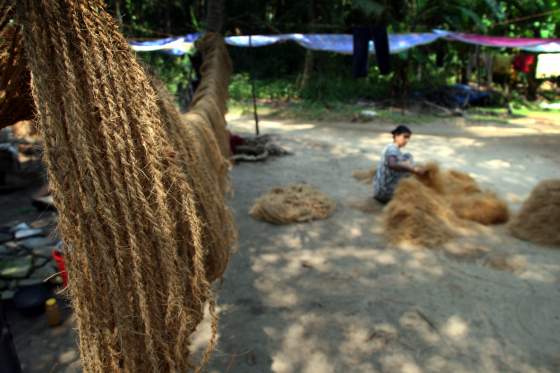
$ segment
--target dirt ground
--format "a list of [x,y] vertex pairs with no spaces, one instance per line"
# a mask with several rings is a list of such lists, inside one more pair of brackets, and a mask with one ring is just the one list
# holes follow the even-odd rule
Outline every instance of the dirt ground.
[[[490,228],[479,236],[456,241],[444,250],[424,250],[390,247],[383,241],[377,220],[381,209],[368,214],[350,207],[357,201],[366,200],[371,194],[371,187],[352,180],[351,171],[371,167],[390,138],[387,132],[392,126],[385,123],[301,123],[266,120],[261,122],[262,133],[277,134],[279,143],[293,151],[294,155],[256,163],[241,163],[231,172],[235,193],[232,201],[240,236],[238,252],[232,258],[223,282],[217,285],[220,317],[219,344],[208,370],[212,372],[321,372],[560,372],[560,250],[538,246],[509,237],[505,227]],[[503,124],[450,119],[412,127],[414,134],[408,149],[419,160],[435,160],[445,167],[452,167],[471,173],[485,187],[492,188],[505,197],[514,212],[538,181],[549,178],[560,178],[559,160],[560,126],[546,119],[519,118]],[[337,200],[337,210],[329,220],[286,226],[275,226],[253,220],[248,214],[252,201],[273,187],[293,182],[305,182],[317,186]],[[44,328],[44,320],[24,320],[10,313],[19,355],[27,372],[79,372],[71,317],[59,329]],[[254,130],[250,117],[229,117],[232,132],[250,134]],[[205,324],[194,340],[194,347],[199,349],[207,333]],[[469,255],[453,255],[465,245],[470,245]]]

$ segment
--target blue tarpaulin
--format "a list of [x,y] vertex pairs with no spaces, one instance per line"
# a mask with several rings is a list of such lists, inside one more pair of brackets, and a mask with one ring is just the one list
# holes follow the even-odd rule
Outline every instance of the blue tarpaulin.
[[[280,34],[278,35],[229,36],[225,38],[226,44],[238,47],[261,47],[283,42],[292,41],[308,49],[333,52],[345,54],[352,54],[353,43],[351,34]],[[192,44],[202,34],[191,34],[181,37],[161,39],[152,41],[132,42],[130,44],[133,49],[140,52],[157,51],[155,50],[174,55],[182,55],[191,48]],[[398,53],[417,46],[431,43],[440,38],[441,36],[434,33],[413,33],[411,34],[393,34],[389,35],[389,47],[391,53]],[[370,53],[375,54],[373,43],[370,44]]]
[[[248,46],[259,47],[274,44],[279,42],[292,41],[307,49],[340,53],[345,54],[352,54],[353,44],[352,35],[346,34],[284,34],[271,36],[262,35],[248,36],[233,36],[225,38],[226,43],[233,46],[242,47],[250,47]],[[416,33],[414,34],[393,34],[389,35],[389,47],[391,53],[399,53],[403,51],[417,46],[431,43],[441,37],[433,33]],[[375,53],[372,41],[369,49],[371,54]]]
[[[448,40],[493,47],[516,48],[532,52],[543,53],[549,53],[560,52],[560,39],[537,39],[498,37],[451,32],[440,30],[434,30],[433,32],[423,33],[389,34],[389,45],[390,53],[399,53],[414,47],[431,43],[441,38]],[[307,49],[340,53],[345,54],[352,54],[353,48],[353,40],[351,34],[294,34],[239,36],[231,36],[225,37],[226,44],[238,47],[261,47],[283,42],[292,41]],[[183,55],[191,48],[193,43],[200,37],[202,33],[195,33],[179,37],[174,37],[150,41],[133,42],[129,43],[134,50],[146,52],[151,51],[160,51],[174,55]],[[369,54],[375,54],[373,43],[370,43]]]
[[172,37],[161,39],[146,41],[134,41],[129,43],[132,49],[139,52],[145,52],[160,51],[169,54],[178,56],[183,55],[191,48],[193,43],[203,34],[199,33],[192,33],[194,34],[189,34],[179,37]]

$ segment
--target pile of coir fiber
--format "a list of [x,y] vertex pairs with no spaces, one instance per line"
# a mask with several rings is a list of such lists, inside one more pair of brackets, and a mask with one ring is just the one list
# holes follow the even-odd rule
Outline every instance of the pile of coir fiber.
[[202,81],[193,100],[190,113],[182,119],[161,87],[147,76],[100,0],[17,0],[17,19],[22,26],[23,40],[32,76],[32,90],[39,118],[38,125],[45,144],[45,161],[48,167],[50,187],[59,216],[59,229],[68,248],[66,254],[69,279],[69,293],[77,321],[82,366],[85,372],[183,372],[196,367],[191,360],[190,336],[203,318],[206,304],[212,316],[213,335],[202,362],[206,362],[216,341],[216,317],[211,281],[222,275],[236,237],[231,212],[227,207],[224,194],[228,191],[228,147],[224,116],[226,108],[227,88],[231,66],[222,38],[211,33],[197,44],[203,56]]
[[396,244],[406,242],[425,247],[436,247],[466,232],[475,222],[486,225],[505,223],[509,217],[509,211],[506,203],[491,192],[482,191],[473,178],[468,175],[455,170],[443,171],[434,163],[426,165],[426,174],[421,177],[411,177],[401,180],[390,203],[386,207],[384,211],[383,222],[386,235],[391,242]]
[[336,207],[336,202],[331,198],[316,188],[306,184],[293,184],[285,187],[277,187],[257,199],[254,203],[249,213],[254,218],[275,224],[285,224],[325,219],[332,215]]
[[560,246],[560,180],[546,180],[539,183],[533,190],[528,198],[523,204],[519,213],[513,218],[509,228],[513,235],[518,238],[544,245]]
[[366,170],[354,170],[352,173],[353,178],[357,180],[359,182],[365,184],[372,184],[375,177],[377,168],[375,166],[371,168]]
[[454,170],[442,171],[434,162],[425,166],[426,174],[419,179],[422,183],[439,194],[444,196],[454,213],[460,218],[486,225],[499,224],[506,223],[509,218],[509,210],[505,201],[501,199],[493,192],[487,191],[483,191],[472,177],[467,174]]

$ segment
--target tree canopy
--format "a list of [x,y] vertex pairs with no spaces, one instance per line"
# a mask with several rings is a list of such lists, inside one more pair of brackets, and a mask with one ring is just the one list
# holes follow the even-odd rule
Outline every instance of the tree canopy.
[[[225,2],[224,35],[244,35],[261,33],[272,34],[297,32],[304,33],[350,33],[353,26],[380,23],[386,24],[390,33],[422,32],[437,29],[516,37],[559,37],[560,11],[560,0],[368,0],[276,0],[266,1],[244,0],[229,0]],[[293,81],[284,89],[314,96],[328,81],[349,77],[350,57],[324,53],[308,52],[292,44],[250,50],[231,47],[237,79],[245,79],[243,74],[253,74],[259,80],[287,79]],[[119,21],[122,30],[129,39],[159,38],[206,30],[208,0],[107,0],[109,9]],[[465,65],[469,55],[474,54],[475,46],[441,41],[429,46],[412,49],[393,58],[394,74],[390,84],[372,68],[369,80],[378,87],[385,85],[394,93],[409,85],[445,83],[453,76],[458,81],[465,81]],[[143,55],[149,64],[153,65],[174,91],[186,77],[187,59],[158,55]],[[436,52],[444,55],[443,65],[436,66]]]
[[[326,32],[345,32],[353,25],[375,21],[388,23],[391,32],[409,32],[430,30],[434,28],[442,28],[456,31],[479,32],[504,36],[530,36],[555,37],[560,21],[560,2],[556,0],[510,0],[506,1],[490,0],[398,0],[394,1],[384,0],[311,0],[307,1],[287,0],[257,1],[253,0],[227,0],[226,5],[225,34],[244,33],[274,33],[319,31]],[[208,0],[108,0],[109,8],[122,23],[125,33],[130,36],[143,37],[155,37],[165,35],[178,35],[204,29]]]

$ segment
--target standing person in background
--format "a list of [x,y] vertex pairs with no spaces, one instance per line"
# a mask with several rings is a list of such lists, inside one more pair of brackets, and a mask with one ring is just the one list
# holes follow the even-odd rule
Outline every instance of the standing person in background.
[[416,174],[420,175],[424,174],[424,170],[415,165],[413,157],[410,153],[402,153],[401,149],[405,147],[410,140],[412,132],[407,126],[399,125],[390,133],[393,135],[393,142],[385,147],[382,153],[377,169],[374,182],[374,199],[384,204],[388,203],[392,198],[399,181],[404,177],[410,176],[412,174]]

